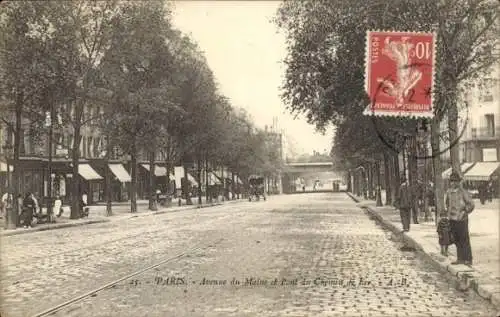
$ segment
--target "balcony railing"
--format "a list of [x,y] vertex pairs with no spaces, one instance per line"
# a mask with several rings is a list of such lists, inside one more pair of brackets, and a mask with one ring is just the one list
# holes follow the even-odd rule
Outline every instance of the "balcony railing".
[[471,131],[471,138],[474,139],[491,139],[500,138],[500,127],[497,127],[493,128],[472,128]]

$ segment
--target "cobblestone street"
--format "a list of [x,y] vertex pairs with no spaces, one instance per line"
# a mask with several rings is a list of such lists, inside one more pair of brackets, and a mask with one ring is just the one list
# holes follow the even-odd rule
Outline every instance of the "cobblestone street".
[[2,317],[31,316],[141,269],[168,259],[172,260],[121,282],[58,311],[55,316],[495,316],[495,309],[472,292],[463,293],[455,290],[444,274],[411,252],[400,250],[401,245],[387,232],[383,230],[372,220],[344,193],[324,193],[320,194],[271,196],[267,201],[239,203],[148,217],[126,219],[114,222],[13,236],[2,238]]

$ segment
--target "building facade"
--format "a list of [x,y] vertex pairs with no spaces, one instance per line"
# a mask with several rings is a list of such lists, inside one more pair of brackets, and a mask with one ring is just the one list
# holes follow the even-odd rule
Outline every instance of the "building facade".
[[498,162],[500,155],[500,72],[500,63],[485,80],[484,85],[475,87],[475,89],[471,89],[465,96],[468,106],[468,124],[460,143],[462,159],[463,162],[487,162],[489,161]]

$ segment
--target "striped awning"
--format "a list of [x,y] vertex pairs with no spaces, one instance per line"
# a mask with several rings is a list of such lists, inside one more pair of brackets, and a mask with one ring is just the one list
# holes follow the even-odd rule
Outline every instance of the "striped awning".
[[78,167],[78,173],[86,180],[99,180],[104,178],[98,174],[89,164],[79,164]]
[[[165,176],[167,175],[167,171],[165,167],[161,167],[161,166],[155,164],[155,176]],[[140,165],[148,171],[150,171],[149,164],[142,164]],[[169,177],[171,181],[172,180],[175,179],[174,175],[170,173]]]
[[489,181],[493,173],[498,170],[500,166],[500,162],[477,162],[471,169],[464,174],[464,180],[469,181]]
[[109,167],[111,171],[116,177],[120,182],[131,182],[131,177],[122,164],[109,164]]
[[188,178],[189,182],[192,182],[190,183],[194,186],[198,186],[198,183],[196,179],[189,173],[187,173]]
[[[462,173],[466,173],[475,163],[476,162],[466,162],[461,165],[461,171]],[[442,178],[445,179],[449,179],[452,172],[452,168],[450,167],[442,173]]]
[[242,184],[243,184],[243,183],[239,177],[240,176],[236,176],[236,179],[237,183]]
[[217,185],[222,184],[222,183],[218,177],[212,172],[211,172],[208,174],[209,178],[209,185]]

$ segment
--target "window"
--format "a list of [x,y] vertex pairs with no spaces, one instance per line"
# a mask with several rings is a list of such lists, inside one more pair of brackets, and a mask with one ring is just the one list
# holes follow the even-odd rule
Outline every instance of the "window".
[[93,146],[93,139],[90,135],[88,138],[87,136],[87,156],[91,158],[92,156],[93,158],[94,153],[92,152]]
[[93,139],[93,157],[100,157],[99,149],[100,145],[100,142],[101,138],[97,138]]
[[492,114],[487,114],[485,115],[486,123],[486,129],[488,136],[494,136],[495,134],[495,128],[494,115]]

